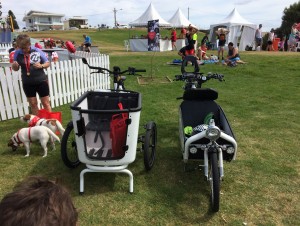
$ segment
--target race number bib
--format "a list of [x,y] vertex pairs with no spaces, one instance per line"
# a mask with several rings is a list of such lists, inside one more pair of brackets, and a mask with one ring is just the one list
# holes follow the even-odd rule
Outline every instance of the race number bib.
[[41,61],[41,57],[39,52],[32,52],[30,55],[30,63],[33,64],[34,64]]

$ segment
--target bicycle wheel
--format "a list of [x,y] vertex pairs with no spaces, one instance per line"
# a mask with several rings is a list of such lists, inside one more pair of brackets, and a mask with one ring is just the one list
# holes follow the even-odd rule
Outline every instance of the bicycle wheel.
[[220,193],[220,177],[218,163],[217,152],[211,152],[210,155],[210,160],[209,175],[209,179],[211,191],[211,207],[213,212],[217,212],[219,211]]
[[78,158],[76,141],[75,140],[75,135],[74,130],[73,123],[71,120],[68,124],[66,129],[62,138],[61,145],[61,156],[64,163],[67,167],[72,168],[76,168],[80,163],[79,159]]
[[156,125],[155,123],[151,121],[146,124],[146,132],[143,145],[144,161],[145,169],[149,171],[153,167],[155,159],[156,153],[157,134],[157,130]]

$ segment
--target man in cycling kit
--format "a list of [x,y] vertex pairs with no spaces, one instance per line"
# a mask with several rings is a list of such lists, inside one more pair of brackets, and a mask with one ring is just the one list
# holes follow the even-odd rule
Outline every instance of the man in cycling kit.
[[84,34],[83,36],[85,40],[84,41],[82,45],[83,46],[85,47],[85,51],[90,52],[91,52],[91,48],[90,50],[91,44],[91,38],[88,36]]

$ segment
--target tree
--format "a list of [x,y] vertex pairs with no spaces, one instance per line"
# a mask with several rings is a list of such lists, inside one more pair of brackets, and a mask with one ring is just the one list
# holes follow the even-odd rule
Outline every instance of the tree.
[[16,18],[14,14],[10,9],[8,12],[7,23],[10,27],[11,28],[12,28],[11,23],[11,19],[13,23],[13,28],[15,29],[19,29],[18,22],[17,24]]
[[289,8],[286,7],[283,12],[281,28],[276,29],[275,33],[280,37],[284,37],[284,36],[288,37],[289,33],[290,35],[292,25],[296,22],[300,22],[300,1],[297,2],[289,6]]

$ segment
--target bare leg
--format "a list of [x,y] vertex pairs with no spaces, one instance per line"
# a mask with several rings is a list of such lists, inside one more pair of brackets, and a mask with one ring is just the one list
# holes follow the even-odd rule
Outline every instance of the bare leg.
[[224,47],[221,47],[222,59],[223,61],[224,57]]
[[39,114],[38,113],[39,108],[38,107],[37,98],[35,97],[31,97],[27,98],[27,99],[29,103],[29,105],[31,109],[31,113],[35,115]]
[[43,108],[49,112],[51,112],[51,107],[49,99],[49,96],[47,96],[39,98],[41,99],[41,102],[43,106]]

